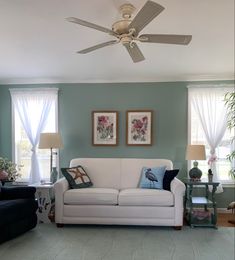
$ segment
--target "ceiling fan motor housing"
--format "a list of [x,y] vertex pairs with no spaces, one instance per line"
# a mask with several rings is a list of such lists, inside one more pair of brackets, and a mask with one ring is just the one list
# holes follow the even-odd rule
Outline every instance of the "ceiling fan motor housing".
[[128,28],[128,27],[131,22],[131,20],[121,20],[116,22],[112,25],[112,29],[116,34],[120,35],[123,34],[127,34],[129,33]]

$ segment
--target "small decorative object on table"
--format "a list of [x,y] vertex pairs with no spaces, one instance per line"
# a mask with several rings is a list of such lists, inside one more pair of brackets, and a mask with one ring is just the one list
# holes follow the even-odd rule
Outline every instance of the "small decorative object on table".
[[209,169],[208,172],[208,182],[212,182],[213,180],[213,174],[211,169]]

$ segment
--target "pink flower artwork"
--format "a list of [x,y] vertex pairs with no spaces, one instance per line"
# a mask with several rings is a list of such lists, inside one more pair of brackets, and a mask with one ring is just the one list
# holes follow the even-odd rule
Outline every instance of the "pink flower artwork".
[[152,110],[147,110],[137,111],[133,110],[135,111],[128,111],[126,112],[127,122],[126,134],[127,140],[127,145],[152,145]]
[[103,146],[110,145],[114,146],[118,144],[118,135],[117,131],[118,127],[118,112],[116,111],[93,111],[92,114],[92,144],[96,146]]
[[114,124],[113,123],[112,117],[106,116],[98,116],[97,119],[97,135],[98,139],[103,140],[112,139],[113,137],[114,130],[113,127]]
[[146,135],[147,135],[148,122],[148,118],[146,116],[139,119],[133,119],[131,123],[131,132],[133,140],[138,141],[146,141],[147,137]]

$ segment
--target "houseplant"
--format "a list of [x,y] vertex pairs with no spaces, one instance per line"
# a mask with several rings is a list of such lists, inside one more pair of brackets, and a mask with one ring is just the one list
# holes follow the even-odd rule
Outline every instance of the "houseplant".
[[20,168],[17,167],[17,164],[13,163],[12,161],[7,158],[0,157],[0,170],[1,176],[6,177],[6,180],[15,181],[19,176],[20,178],[20,172],[19,174]]
[[[232,139],[231,141],[232,143],[235,142],[235,92],[233,91],[234,92],[230,92],[226,93],[224,100],[227,108],[227,125],[230,130],[233,131]],[[233,160],[235,160],[235,150],[233,150],[228,156],[227,154],[227,159],[232,163]],[[233,163],[230,171],[230,173],[229,171],[231,177],[234,179],[235,179],[235,169]]]

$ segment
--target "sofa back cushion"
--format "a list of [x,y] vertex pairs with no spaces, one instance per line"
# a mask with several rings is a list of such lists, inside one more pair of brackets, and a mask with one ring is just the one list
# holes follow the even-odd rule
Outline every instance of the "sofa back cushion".
[[98,188],[112,188],[119,189],[120,187],[120,159],[116,158],[77,158],[70,161],[70,167],[74,167],[78,165],[81,165],[85,170],[89,176],[93,184],[93,187]]
[[139,183],[142,168],[147,167],[151,168],[152,167],[166,166],[166,169],[169,170],[173,169],[173,165],[171,161],[166,159],[153,159],[119,158],[76,158],[71,160],[70,167],[74,167],[80,164],[85,170],[89,176],[95,188],[111,188],[118,189],[133,188],[137,188]]
[[170,170],[174,167],[171,161],[166,159],[140,159],[129,158],[125,159],[122,159],[121,164],[121,189],[132,188],[137,188],[140,180],[142,169],[144,167],[149,167],[147,168],[166,166],[166,170]]

